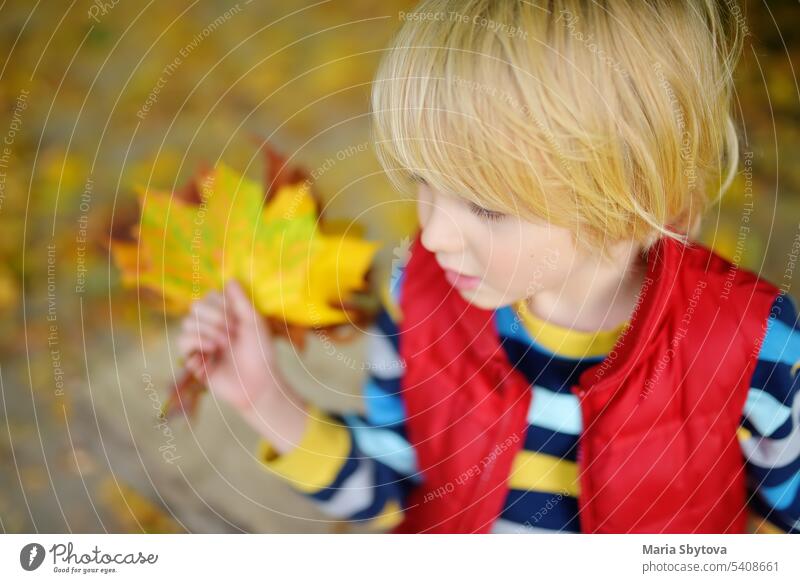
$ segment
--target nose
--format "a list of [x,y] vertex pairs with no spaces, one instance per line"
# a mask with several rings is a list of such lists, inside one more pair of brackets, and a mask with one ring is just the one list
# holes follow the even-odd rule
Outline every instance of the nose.
[[438,199],[417,202],[422,230],[420,238],[421,244],[430,252],[442,255],[455,254],[463,249],[464,235],[457,219],[456,210],[443,203],[439,197]]

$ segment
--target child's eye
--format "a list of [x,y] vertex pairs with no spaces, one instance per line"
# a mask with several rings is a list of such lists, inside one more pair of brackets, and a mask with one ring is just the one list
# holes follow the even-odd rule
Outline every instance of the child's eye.
[[423,178],[420,176],[416,174],[411,174],[411,176],[410,177],[412,181],[417,182],[424,185],[427,185],[427,181]]
[[486,219],[490,221],[498,221],[507,216],[503,213],[489,210],[470,202],[470,209],[473,214],[482,218]]

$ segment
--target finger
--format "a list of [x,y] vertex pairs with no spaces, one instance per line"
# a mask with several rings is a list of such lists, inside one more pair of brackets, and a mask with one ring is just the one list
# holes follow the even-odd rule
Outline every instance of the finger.
[[201,301],[201,303],[212,305],[222,306],[223,302],[223,293],[219,290],[212,290],[205,295]]
[[190,306],[189,315],[193,315],[199,311],[207,311],[209,308],[221,310],[223,306],[223,298],[221,293],[217,291],[211,291],[200,299],[193,301]]
[[224,289],[226,311],[231,308],[234,314],[243,322],[251,320],[257,317],[257,313],[249,298],[245,294],[238,282],[235,280],[229,280]]
[[204,319],[216,322],[222,322],[224,318],[224,308],[222,304],[198,302],[195,302],[188,317]]
[[202,372],[200,365],[199,354],[194,352],[187,360],[185,364],[186,369],[190,371],[194,377],[200,380],[204,380]]
[[223,349],[227,342],[222,343],[218,340],[199,336],[195,333],[183,333],[178,339],[178,346],[180,353],[187,355],[194,351],[210,352],[215,352]]
[[229,340],[228,332],[224,325],[217,326],[207,322],[199,320],[194,320],[190,319],[183,322],[183,330],[185,334],[191,335],[195,335],[201,338],[215,341],[225,345]]
[[208,361],[204,363],[202,353],[196,353],[187,366],[187,367],[195,378],[201,382],[207,383],[209,377],[213,372],[214,367],[212,363]]
[[184,319],[184,324],[190,328],[197,322],[211,326],[217,329],[221,332],[226,332],[226,328],[235,328],[236,322],[235,318],[226,315],[222,307],[213,307],[206,305],[201,305],[196,308],[193,314]]
[[218,359],[217,353],[202,352],[197,355],[198,366],[204,378],[212,374],[216,366]]

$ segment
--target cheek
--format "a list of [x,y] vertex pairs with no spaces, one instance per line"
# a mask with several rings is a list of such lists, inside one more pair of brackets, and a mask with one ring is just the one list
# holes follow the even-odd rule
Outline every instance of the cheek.
[[478,252],[483,254],[482,260],[485,267],[486,279],[495,289],[512,291],[524,285],[532,266],[532,261],[518,241],[504,243],[496,238],[478,247]]
[[427,224],[429,217],[431,213],[430,202],[425,196],[424,194],[420,192],[417,197],[416,204],[417,215],[420,226],[424,229]]
[[541,289],[558,287],[561,283],[565,274],[569,270],[570,250],[559,244],[538,233],[528,233],[526,237],[515,237],[513,241],[502,241],[497,236],[488,244],[478,248],[478,252],[485,254],[486,280],[495,290],[508,292],[509,295],[522,297],[530,295]]
[[563,285],[572,267],[571,262],[573,258],[571,249],[557,246],[549,245],[551,246],[543,246],[536,251],[533,261],[534,266],[530,278],[534,283],[534,289],[556,289]]

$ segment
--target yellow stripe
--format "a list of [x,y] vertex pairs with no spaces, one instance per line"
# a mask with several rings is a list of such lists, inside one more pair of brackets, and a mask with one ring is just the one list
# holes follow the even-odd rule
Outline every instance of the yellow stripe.
[[630,322],[625,322],[611,330],[603,330],[587,332],[555,325],[534,315],[528,308],[525,299],[512,304],[520,319],[522,324],[528,332],[532,339],[552,352],[570,358],[580,358],[604,356],[610,352]]
[[370,529],[385,531],[391,529],[403,520],[403,510],[395,499],[388,499],[379,515],[369,522]]
[[305,493],[314,493],[330,485],[335,479],[348,459],[351,447],[350,435],[347,429],[315,405],[309,404],[309,417],[303,436],[297,446],[281,456],[267,440],[261,439],[258,445],[258,456],[265,468],[286,480],[296,488]]
[[580,492],[577,463],[546,454],[522,450],[517,453],[513,463],[508,486],[513,489],[561,493],[577,497]]
[[744,441],[751,438],[752,437],[752,433],[750,431],[743,427],[739,427],[737,430],[737,435],[739,440]]

